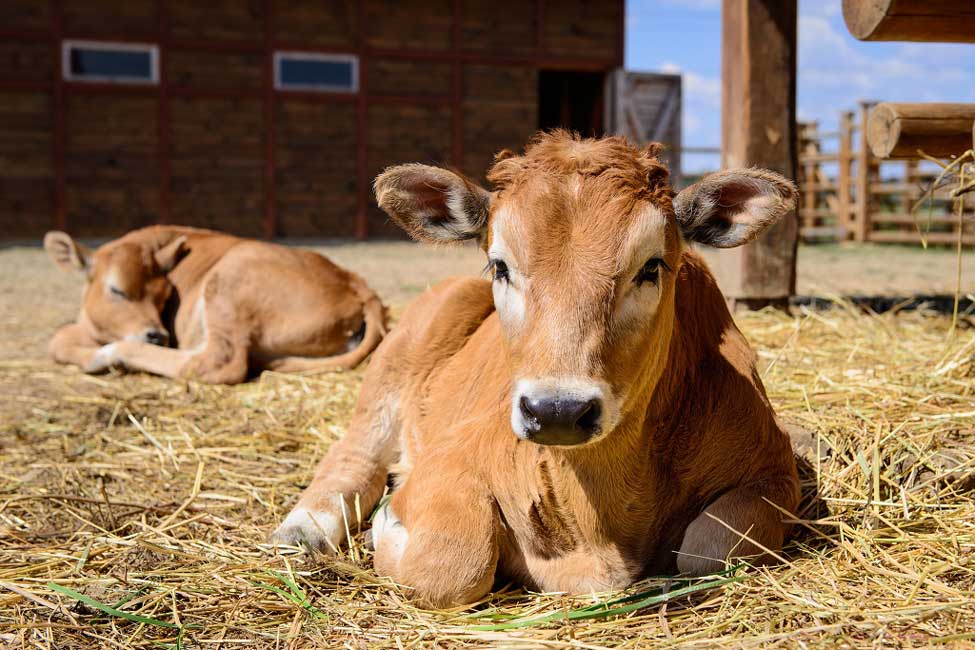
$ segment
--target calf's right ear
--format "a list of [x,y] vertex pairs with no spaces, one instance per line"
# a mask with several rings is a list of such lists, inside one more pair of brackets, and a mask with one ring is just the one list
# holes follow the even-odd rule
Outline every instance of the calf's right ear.
[[86,247],[78,243],[68,234],[60,231],[49,231],[44,238],[44,247],[54,262],[61,270],[88,273],[91,267],[91,251]]
[[453,242],[482,239],[486,232],[491,194],[472,181],[454,172],[441,168],[419,164],[407,164],[388,168],[374,180],[374,190],[379,206],[414,239],[434,243]]
[[795,207],[798,192],[793,183],[777,173],[765,169],[748,168],[725,170],[704,176],[701,180],[680,192],[673,201],[677,220],[686,239],[718,248],[728,248],[742,245],[752,240]]

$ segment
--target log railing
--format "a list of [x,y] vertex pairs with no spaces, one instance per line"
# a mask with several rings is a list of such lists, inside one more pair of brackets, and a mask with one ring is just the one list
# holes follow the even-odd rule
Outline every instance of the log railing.
[[[934,178],[932,171],[922,169],[918,156],[892,161],[878,158],[871,150],[869,131],[861,127],[870,114],[871,105],[863,102],[858,111],[841,111],[837,132],[822,131],[816,123],[800,123],[798,131],[800,206],[800,237],[806,242],[854,241],[884,243],[919,243],[922,239],[931,244],[949,244],[957,241],[957,218],[951,214],[946,189],[936,192],[932,203],[914,211],[914,207]],[[965,242],[975,243],[975,233],[965,231]]]
[[968,150],[972,145],[973,126],[975,122],[975,104],[959,103],[885,103],[877,104],[870,113],[867,129],[867,136],[873,154],[879,158],[916,158],[919,150],[932,157],[948,158]]
[[843,12],[847,28],[855,38],[866,41],[899,41],[975,43],[975,3],[970,0],[843,0]]

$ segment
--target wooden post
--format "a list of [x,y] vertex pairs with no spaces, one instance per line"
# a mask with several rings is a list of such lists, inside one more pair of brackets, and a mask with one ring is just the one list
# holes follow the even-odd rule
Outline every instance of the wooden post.
[[263,109],[265,154],[264,187],[264,204],[263,234],[265,239],[272,239],[277,235],[276,162],[276,109],[274,79],[273,18],[271,0],[264,0],[264,86]]
[[[722,21],[722,166],[726,168],[752,166],[767,167],[795,180],[797,171],[796,96],[796,46],[797,0],[723,0]],[[795,288],[795,270],[798,228],[797,215],[793,213],[786,216],[757,240],[743,247],[720,252],[715,269],[720,285],[732,303],[756,308],[771,304],[786,305]]]
[[837,226],[842,230],[838,238],[843,241],[851,236],[851,192],[852,150],[853,111],[843,111],[840,117],[840,130],[838,154],[837,191]]
[[867,129],[868,140],[873,154],[879,158],[917,158],[919,149],[932,156],[944,158],[960,154],[969,148],[971,126],[975,117],[975,104],[957,103],[890,103],[884,102],[876,105],[870,113]]
[[870,102],[860,102],[860,124],[859,145],[857,154],[856,209],[853,237],[855,241],[862,242],[867,241],[870,229],[870,190],[871,164],[869,146],[866,133],[866,126],[870,106]]
[[803,122],[797,122],[797,143],[798,159],[796,183],[799,193],[799,206],[798,223],[800,236],[801,238],[803,230],[812,225],[807,222],[807,203],[808,187],[812,180],[810,166],[804,155],[808,152],[808,140],[809,123]]
[[820,147],[814,138],[819,126],[818,122],[814,121],[802,125],[806,133],[801,139],[800,157],[804,154],[810,154],[802,168],[803,172],[803,181],[800,185],[801,197],[801,205],[799,223],[800,236],[804,227],[814,228],[819,225],[816,213],[817,203],[817,194],[816,185],[818,181],[818,173],[819,164],[814,157],[819,153]]
[[171,189],[171,155],[170,132],[171,134],[168,68],[168,44],[169,36],[167,0],[157,0],[156,6],[157,16],[157,26],[159,91],[157,111],[157,127],[158,135],[157,152],[159,172],[159,206],[158,223],[167,224],[172,222],[170,193]]
[[368,132],[368,86],[370,58],[367,46],[367,25],[365,20],[366,12],[362,2],[355,4],[355,16],[357,33],[356,38],[359,55],[359,66],[358,75],[359,87],[356,99],[356,205],[356,240],[368,240],[369,232],[368,216],[371,187],[368,171],[368,146],[367,142]]
[[843,14],[848,29],[855,38],[868,41],[959,42],[964,43],[975,42],[975,2],[966,0],[843,0]]
[[915,182],[917,174],[918,160],[907,160],[904,165],[904,181],[900,199],[900,209],[902,214],[911,214],[913,208],[915,197]]
[[54,194],[55,228],[64,231],[68,229],[65,162],[66,120],[66,104],[64,84],[64,71],[62,67],[62,53],[63,5],[61,0],[51,0],[51,31],[54,67],[52,112],[53,116],[53,131],[51,139],[52,149],[52,166],[54,174],[55,188]]

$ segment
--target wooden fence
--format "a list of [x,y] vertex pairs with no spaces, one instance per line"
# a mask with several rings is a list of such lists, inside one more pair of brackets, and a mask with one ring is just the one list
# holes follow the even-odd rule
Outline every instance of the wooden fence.
[[[919,210],[914,207],[936,176],[917,160],[886,161],[876,158],[870,150],[864,127],[871,104],[862,102],[858,111],[841,112],[838,131],[832,132],[820,131],[817,122],[800,123],[799,130],[800,237],[807,242],[845,241],[919,244],[923,238],[930,244],[948,244],[956,242],[958,237],[958,218],[953,213],[946,189],[935,192],[932,202],[925,202]],[[962,225],[963,242],[975,244],[975,230],[970,221]]]

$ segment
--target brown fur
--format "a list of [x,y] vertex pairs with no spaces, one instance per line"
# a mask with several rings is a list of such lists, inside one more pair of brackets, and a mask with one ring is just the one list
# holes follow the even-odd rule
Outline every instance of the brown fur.
[[[798,480],[788,438],[779,429],[755,367],[755,356],[731,318],[722,295],[702,260],[683,246],[682,214],[675,214],[665,169],[655,158],[655,149],[638,152],[621,139],[583,140],[557,132],[536,138],[523,156],[502,155],[489,174],[495,189],[486,226],[450,207],[451,192],[461,192],[469,181],[430,172],[442,185],[442,202],[426,196],[423,219],[432,212],[465,239],[478,235],[492,256],[503,255],[512,275],[508,284],[479,279],[451,279],[425,293],[409,308],[368,369],[349,434],[330,449],[293,512],[275,534],[276,540],[322,548],[342,542],[342,509],[351,514],[355,498],[366,513],[376,504],[389,473],[397,475],[397,489],[375,520],[376,570],[411,588],[419,603],[441,607],[480,599],[497,579],[512,579],[537,589],[576,592],[623,587],[644,574],[674,571],[706,574],[734,556],[769,562],[788,532],[778,507],[788,511],[798,504]],[[527,441],[514,427],[512,394],[523,378],[546,377],[604,385],[618,412],[592,441],[574,446],[546,446]],[[390,215],[412,232],[429,228],[404,206],[424,175],[418,165],[405,174],[395,167],[376,179],[377,197],[385,209],[389,195],[398,197]],[[750,183],[773,183],[755,191],[788,194],[788,182],[773,175],[756,182],[750,170],[715,181],[751,200]],[[634,273],[656,252],[666,263],[655,286],[634,284]],[[782,215],[778,213],[754,215],[765,225]],[[515,290],[523,297],[523,308],[505,292]],[[750,224],[728,204],[725,212]]]
[[[62,363],[72,363],[91,373],[113,365],[174,377],[191,378],[210,383],[238,383],[251,372],[267,369],[289,372],[353,368],[377,346],[385,332],[385,310],[374,292],[357,276],[315,253],[236,237],[211,231],[174,226],[156,226],[134,231],[91,252],[63,233],[48,233],[44,244],[58,265],[85,273],[86,283],[78,320],[58,331],[49,347],[50,355]],[[363,340],[349,350],[351,337],[364,328]],[[173,338],[177,348],[152,345]]]

